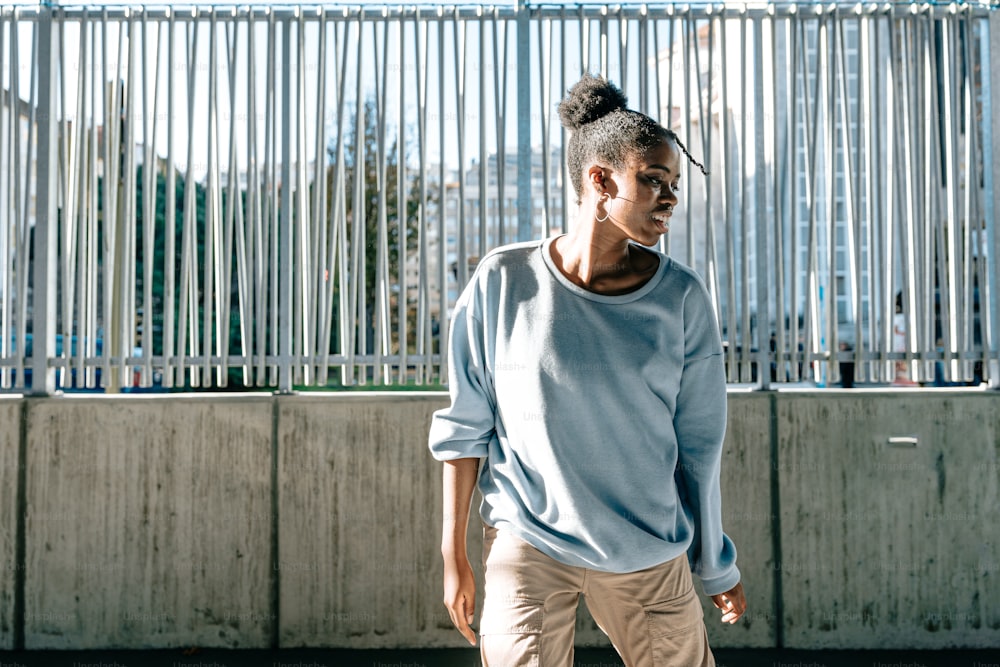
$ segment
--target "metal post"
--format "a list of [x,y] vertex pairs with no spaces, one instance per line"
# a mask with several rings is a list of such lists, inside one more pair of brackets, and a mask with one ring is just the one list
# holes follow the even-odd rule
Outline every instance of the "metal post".
[[285,18],[284,23],[282,54],[282,78],[283,84],[281,122],[282,141],[281,185],[280,189],[281,207],[279,229],[279,255],[281,259],[279,274],[279,342],[280,348],[278,394],[292,394],[292,290],[293,268],[292,215],[292,168],[293,146],[291,130],[292,121],[291,102],[292,91],[291,48],[292,18]]
[[988,31],[987,39],[983,39],[982,78],[984,88],[982,92],[983,108],[983,156],[985,192],[984,207],[988,250],[981,252],[987,262],[988,279],[987,284],[990,314],[988,327],[989,361],[988,376],[990,389],[1000,389],[1000,299],[1000,274],[997,264],[1000,259],[1000,234],[997,229],[997,215],[1000,210],[1000,190],[997,186],[995,165],[1000,156],[1000,133],[996,132],[1000,124],[1000,106],[997,99],[997,93],[1000,89],[1000,67],[996,66],[1000,59],[1000,12],[991,12],[986,27]]
[[517,241],[530,241],[533,235],[532,214],[532,172],[531,119],[530,26],[530,11],[526,6],[524,0],[517,0],[515,7],[517,31],[516,43],[517,59],[518,123],[518,196],[517,200],[518,220]]
[[40,9],[38,17],[38,98],[37,119],[38,135],[36,209],[34,240],[32,316],[33,349],[31,395],[51,395],[55,393],[55,371],[47,363],[55,356],[56,304],[56,245],[58,232],[57,189],[57,120],[54,113],[56,98],[56,74],[53,70],[58,57],[56,43],[53,37],[53,9],[47,7]]
[[[764,112],[763,17],[758,16],[753,19],[754,51],[754,79],[756,90],[754,97],[754,122],[756,163],[754,178],[756,189],[755,195],[756,223],[756,243],[757,309],[756,316],[758,383],[759,388],[763,390],[770,389],[770,347],[769,340],[770,314],[768,282],[769,267],[779,262],[769,262],[768,234],[769,223],[772,219],[767,213],[767,198],[766,178],[767,168],[765,150]],[[772,39],[776,38],[772,32]]]

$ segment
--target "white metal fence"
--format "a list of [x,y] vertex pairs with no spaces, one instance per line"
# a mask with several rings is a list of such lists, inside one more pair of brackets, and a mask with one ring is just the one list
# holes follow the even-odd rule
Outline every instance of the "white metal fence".
[[686,176],[681,214],[663,248],[702,273],[717,301],[731,383],[838,382],[849,364],[857,382],[891,382],[901,371],[918,382],[998,381],[996,106],[998,35],[996,8],[985,4],[730,4],[663,5],[324,7],[7,7],[0,10],[0,388],[48,393],[56,387],[180,387],[432,384],[443,382],[448,309],[480,256],[498,244],[562,232],[573,220],[555,104],[583,71],[601,72],[622,86],[633,105],[675,129],[712,174]]

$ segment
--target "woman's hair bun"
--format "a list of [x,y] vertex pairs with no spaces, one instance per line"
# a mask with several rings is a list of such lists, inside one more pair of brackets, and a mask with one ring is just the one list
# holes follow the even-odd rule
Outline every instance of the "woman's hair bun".
[[627,108],[627,99],[619,88],[602,77],[586,74],[568,91],[568,95],[557,107],[563,127],[575,130],[610,113]]

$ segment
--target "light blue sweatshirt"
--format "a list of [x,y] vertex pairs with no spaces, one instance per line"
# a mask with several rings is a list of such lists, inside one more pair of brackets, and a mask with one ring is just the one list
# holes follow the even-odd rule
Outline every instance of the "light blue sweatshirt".
[[657,274],[635,292],[612,296],[593,293],[574,285],[554,266],[549,250],[552,239],[504,246],[485,256],[457,303],[452,318],[449,357],[450,407],[434,413],[428,443],[435,459],[483,458],[477,485],[484,497],[479,511],[485,523],[506,529],[551,557],[566,564],[610,572],[633,572],[665,562],[686,553],[708,596],[727,591],[740,581],[735,548],[721,526],[720,461],[726,422],[726,389],[720,336],[707,289],[694,272],[660,253]]

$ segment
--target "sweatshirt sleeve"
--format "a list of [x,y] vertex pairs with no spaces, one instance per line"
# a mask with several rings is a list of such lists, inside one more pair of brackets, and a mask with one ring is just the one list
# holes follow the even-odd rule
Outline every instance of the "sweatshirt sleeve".
[[474,305],[476,285],[474,280],[456,304],[451,323],[448,352],[449,366],[448,374],[451,406],[433,413],[429,436],[429,447],[435,459],[442,461],[464,458],[479,458],[487,456],[488,446],[495,434],[495,399],[486,362],[484,331],[481,319],[476,316]]
[[685,362],[675,409],[674,424],[678,445],[678,462],[677,479],[683,504],[694,525],[694,538],[688,554],[692,570],[702,581],[706,596],[727,592],[740,581],[740,573],[736,565],[736,550],[731,540],[724,534],[722,524],[720,476],[722,449],[726,426],[727,405],[726,385],[720,336],[708,294],[703,285],[688,294],[684,305]]

